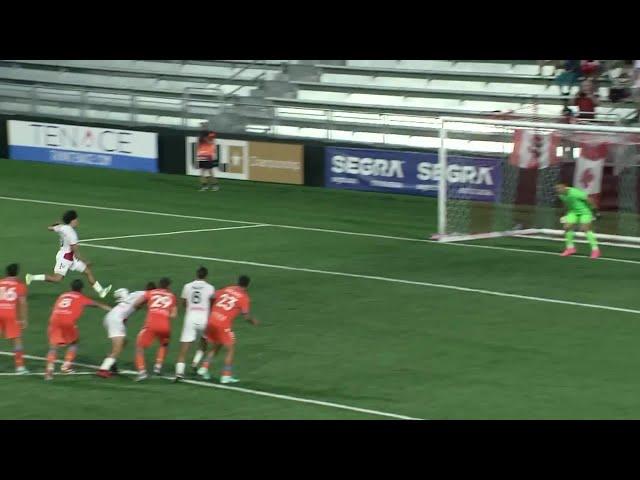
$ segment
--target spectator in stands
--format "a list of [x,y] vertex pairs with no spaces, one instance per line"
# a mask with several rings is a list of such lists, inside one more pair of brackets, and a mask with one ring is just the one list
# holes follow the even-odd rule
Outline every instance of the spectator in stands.
[[568,96],[572,87],[577,84],[581,75],[580,68],[580,61],[576,60],[566,60],[563,65],[564,71],[555,78],[554,83],[558,84],[562,95]]
[[586,77],[598,77],[601,70],[601,66],[599,60],[581,60],[580,65],[580,69],[582,74]]
[[573,104],[577,106],[579,111],[578,118],[581,119],[595,119],[595,109],[598,104],[598,95],[594,91],[591,83],[584,82],[574,100]]

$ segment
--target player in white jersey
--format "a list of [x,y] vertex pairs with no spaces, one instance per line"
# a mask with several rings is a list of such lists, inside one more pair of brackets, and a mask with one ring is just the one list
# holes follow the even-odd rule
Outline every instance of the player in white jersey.
[[56,256],[56,262],[53,275],[40,274],[34,275],[26,273],[26,284],[29,285],[34,281],[45,281],[58,283],[63,280],[69,270],[84,273],[88,281],[101,298],[105,298],[111,289],[111,285],[104,288],[95,279],[87,261],[80,254],[78,248],[79,239],[75,229],[79,223],[77,214],[75,210],[70,210],[65,212],[62,218],[63,224],[55,224],[48,227],[48,230],[56,232],[60,237],[60,248]]
[[[103,378],[110,378],[114,370],[116,360],[121,353],[126,343],[126,323],[129,317],[141,307],[136,307],[136,302],[144,295],[145,291],[138,291],[130,292],[124,288],[119,288],[114,293],[117,303],[105,316],[103,324],[112,343],[112,348],[111,352],[103,361],[97,373],[97,375]],[[146,290],[151,290],[157,287],[152,281],[147,284]]]
[[181,296],[183,305],[186,311],[183,328],[180,339],[181,344],[176,365],[176,372],[175,381],[178,381],[184,377],[185,361],[190,345],[198,338],[200,339],[200,344],[192,363],[192,368],[196,369],[198,364],[202,358],[207,344],[203,334],[207,324],[211,306],[211,300],[214,296],[215,292],[215,288],[205,280],[208,274],[208,270],[204,267],[200,267],[196,273],[196,280],[184,285]]

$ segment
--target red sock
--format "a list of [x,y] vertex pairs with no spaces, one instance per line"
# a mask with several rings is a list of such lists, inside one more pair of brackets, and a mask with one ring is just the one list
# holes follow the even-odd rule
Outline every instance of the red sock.
[[205,368],[203,369],[208,370],[210,365],[210,362],[207,360],[206,360],[202,363],[201,368]]

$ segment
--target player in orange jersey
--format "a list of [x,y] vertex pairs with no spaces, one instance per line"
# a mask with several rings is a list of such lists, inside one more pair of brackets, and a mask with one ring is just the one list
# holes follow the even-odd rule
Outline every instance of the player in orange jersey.
[[78,278],[71,283],[71,291],[64,293],[57,298],[50,317],[48,330],[49,342],[49,351],[47,357],[47,364],[45,376],[45,380],[52,380],[57,352],[57,348],[61,346],[68,346],[61,369],[64,374],[73,373],[72,363],[76,356],[79,331],[76,324],[83,312],[85,307],[97,307],[108,312],[112,307],[95,301],[81,294],[84,284]]
[[205,379],[210,379],[209,366],[212,359],[221,348],[225,349],[224,365],[220,382],[224,384],[239,382],[236,378],[232,376],[232,367],[235,350],[235,335],[232,330],[233,322],[238,315],[242,314],[246,320],[254,325],[260,323],[250,315],[250,300],[247,290],[251,280],[246,274],[239,277],[238,284],[224,288],[215,293],[215,298],[208,323],[205,335],[212,348],[197,373]]
[[0,335],[12,341],[14,349],[15,368],[17,374],[25,374],[29,372],[24,365],[23,350],[23,345],[21,337],[21,331],[27,327],[27,288],[17,277],[19,270],[19,265],[14,263],[7,266],[6,271],[7,277],[0,279]]
[[145,323],[137,338],[135,361],[138,374],[136,381],[141,381],[148,378],[145,366],[144,350],[149,348],[156,338],[160,344],[157,353],[154,368],[154,374],[160,374],[167,350],[170,336],[171,322],[177,315],[177,303],[175,295],[168,289],[171,283],[169,278],[164,277],[159,280],[159,288],[145,291],[145,295],[135,302],[136,307],[147,302],[147,314]]

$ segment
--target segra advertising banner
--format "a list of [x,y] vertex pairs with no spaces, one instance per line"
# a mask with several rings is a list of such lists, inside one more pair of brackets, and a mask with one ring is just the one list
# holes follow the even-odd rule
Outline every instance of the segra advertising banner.
[[[437,153],[412,152],[372,149],[327,147],[325,151],[325,186],[331,188],[437,196],[440,171]],[[473,200],[495,201],[499,199],[502,173],[500,159],[495,158],[455,156],[449,155],[447,159],[448,197]]]

